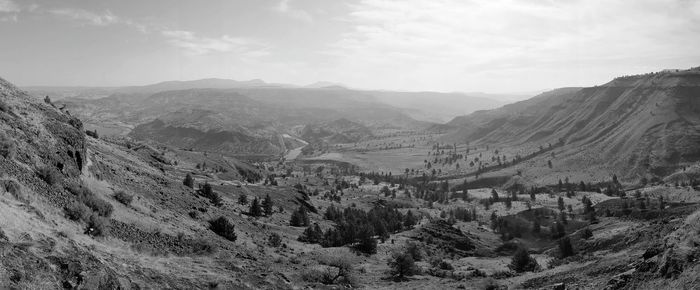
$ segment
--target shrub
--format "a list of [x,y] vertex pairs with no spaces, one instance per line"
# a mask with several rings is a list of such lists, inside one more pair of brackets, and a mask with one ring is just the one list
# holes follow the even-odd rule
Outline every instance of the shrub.
[[199,215],[199,213],[200,212],[196,211],[193,210],[188,213],[188,215],[193,219],[198,219]]
[[235,226],[225,217],[221,216],[219,218],[209,221],[210,225],[210,229],[218,235],[227,239],[234,242],[237,238],[235,231]]
[[133,199],[133,195],[128,194],[123,191],[118,191],[114,194],[114,198],[119,202],[127,206],[130,205]]
[[198,239],[194,241],[191,243],[192,253],[197,255],[212,254],[216,252],[218,248],[216,244],[211,241],[207,239]]
[[72,220],[77,221],[87,221],[92,213],[91,209],[86,206],[82,203],[74,201],[67,205],[64,209],[67,217]]
[[94,131],[86,130],[86,135],[96,139],[99,139],[99,136],[96,129]]
[[12,139],[2,132],[0,132],[0,155],[7,159],[13,159],[16,154],[17,147],[13,139]]
[[322,283],[327,284],[343,284],[351,286],[356,286],[357,282],[353,273],[352,265],[348,258],[344,256],[335,256],[331,257],[328,257],[320,261],[323,265],[330,266],[326,270],[322,277],[323,277]]
[[108,234],[108,230],[110,225],[110,222],[108,218],[103,217],[96,214],[91,214],[87,222],[85,233],[94,236],[105,236]]
[[588,239],[592,237],[593,235],[592,230],[591,232],[590,228],[586,228],[582,231],[582,235],[581,233],[583,239]]
[[11,106],[4,102],[5,101],[0,100],[0,111],[7,113],[11,113],[12,111],[12,110]]
[[276,233],[273,233],[269,236],[268,241],[269,245],[276,248],[277,247],[281,246],[282,242],[282,239],[280,235]]
[[46,166],[45,166],[38,169],[37,173],[38,177],[47,183],[47,184],[52,185],[58,184],[60,181],[60,176],[56,169],[52,167]]
[[90,190],[83,186],[79,186],[73,185],[67,188],[71,193],[75,195],[77,200],[85,205],[101,216],[105,217],[109,217],[113,210],[113,206],[108,202],[103,200],[98,197]]
[[527,250],[523,247],[519,247],[516,251],[511,261],[510,268],[517,272],[532,271],[536,270],[539,266],[536,260],[530,256]]
[[419,245],[418,243],[412,242],[408,242],[406,248],[406,253],[410,254],[412,257],[414,261],[421,261],[424,259],[425,253],[422,249],[424,245]]
[[414,261],[412,256],[408,253],[394,252],[388,261],[388,265],[390,266],[391,270],[390,272],[393,277],[401,278],[418,274],[419,270]]
[[482,282],[482,286],[481,289],[488,290],[497,290],[501,289],[501,287],[495,279],[491,278],[487,278]]

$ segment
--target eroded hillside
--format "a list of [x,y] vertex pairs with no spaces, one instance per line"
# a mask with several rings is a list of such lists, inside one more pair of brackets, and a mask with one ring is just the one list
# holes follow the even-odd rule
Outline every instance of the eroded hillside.
[[682,71],[669,71],[643,75],[618,78],[604,85],[587,88],[560,89],[541,95],[529,100],[505,106],[497,110],[479,112],[466,116],[456,118],[448,124],[463,127],[445,139],[460,142],[468,141],[479,144],[510,144],[514,146],[532,147],[562,144],[557,150],[557,162],[574,166],[597,167],[610,173],[623,172],[622,176],[633,179],[661,177],[700,159],[700,118],[700,105],[698,97],[700,93],[700,69]]

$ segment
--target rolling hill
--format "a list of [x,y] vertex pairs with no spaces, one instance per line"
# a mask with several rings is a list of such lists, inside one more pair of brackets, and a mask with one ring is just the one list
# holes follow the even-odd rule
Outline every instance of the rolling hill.
[[448,125],[459,128],[444,139],[454,142],[468,141],[477,144],[506,144],[523,147],[557,144],[557,159],[559,163],[570,164],[572,168],[576,166],[597,167],[633,179],[664,176],[680,167],[700,160],[700,68],[681,71],[666,71],[643,75],[620,77],[604,85],[585,88],[564,88],[545,93],[528,100],[504,106],[495,110],[481,111],[453,119]]

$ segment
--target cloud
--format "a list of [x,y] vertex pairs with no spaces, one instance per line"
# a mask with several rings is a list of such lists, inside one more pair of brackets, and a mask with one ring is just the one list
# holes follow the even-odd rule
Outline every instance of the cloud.
[[10,0],[0,0],[0,22],[18,22],[18,13],[22,10],[17,4]]
[[226,35],[216,38],[198,36],[194,33],[190,31],[176,30],[167,30],[161,32],[163,36],[167,38],[169,43],[186,51],[193,55],[202,55],[214,53],[229,53],[233,52],[238,54],[242,57],[258,57],[267,55],[269,47],[264,43],[254,40],[246,38],[233,37]]
[[[528,81],[528,73],[560,78],[573,68],[593,67],[615,74],[622,67],[662,65],[670,58],[680,59],[695,55],[692,48],[700,45],[700,16],[697,9],[698,1],[648,0],[631,1],[619,0],[524,1],[506,0],[440,0],[432,1],[410,0],[363,0],[350,6],[351,11],[344,20],[353,27],[324,52],[336,60],[335,70],[363,73],[349,76],[359,83],[414,89],[444,87],[464,87],[470,85],[487,85],[499,89],[495,76],[515,77],[522,73],[522,82]],[[570,80],[558,79],[549,86]],[[381,84],[371,79],[383,80]]]
[[49,11],[51,14],[75,20],[84,23],[97,26],[122,25],[128,26],[144,33],[148,31],[148,26],[114,15],[111,11],[106,11],[102,13],[97,13],[83,9],[65,8],[60,9],[54,9]]
[[20,8],[17,4],[10,0],[0,0],[0,13],[13,13],[20,12]]
[[310,13],[304,10],[296,8],[291,7],[290,4],[291,0],[282,0],[273,8],[277,11],[290,17],[304,22],[311,23],[313,22],[313,18]]

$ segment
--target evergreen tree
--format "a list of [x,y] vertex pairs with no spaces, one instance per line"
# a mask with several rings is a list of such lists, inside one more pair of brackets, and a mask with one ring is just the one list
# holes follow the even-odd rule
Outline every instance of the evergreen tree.
[[574,251],[570,240],[568,236],[564,236],[566,237],[561,238],[558,243],[559,248],[560,258],[565,258],[570,256],[574,254]]
[[302,226],[308,226],[310,222],[309,221],[309,217],[305,207],[302,204],[294,213],[293,211],[290,221],[290,225],[293,226],[297,227]]
[[307,228],[298,239],[299,241],[309,243],[319,243],[322,241],[323,237],[323,233],[318,223],[314,223],[313,225],[309,225]]
[[248,202],[247,195],[245,194],[241,194],[238,199],[238,203],[242,205],[246,205]]
[[565,204],[563,198],[560,196],[559,195],[558,202],[558,208],[560,211],[560,212],[564,210],[565,208]]
[[376,254],[377,250],[377,241],[374,237],[374,232],[371,226],[364,226],[360,230],[358,234],[358,243],[355,247],[355,249],[363,253],[371,255],[372,254]]
[[511,261],[510,268],[517,272],[533,271],[537,269],[539,266],[536,260],[530,256],[527,250],[523,247],[519,247],[516,251]]
[[255,197],[251,204],[250,208],[249,209],[249,215],[253,216],[254,217],[258,217],[262,215],[262,209],[261,209],[259,201],[257,197]]
[[273,207],[273,202],[268,193],[262,203],[262,205],[264,212],[266,216],[271,216],[273,213],[274,212]]
[[194,180],[191,174],[189,173],[187,173],[183,181],[183,184],[188,187],[191,188],[195,187],[194,186]]

